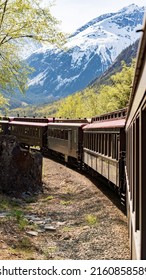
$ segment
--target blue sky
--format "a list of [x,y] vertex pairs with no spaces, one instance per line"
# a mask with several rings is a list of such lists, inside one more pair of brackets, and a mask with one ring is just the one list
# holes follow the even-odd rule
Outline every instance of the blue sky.
[[[62,22],[60,26],[60,27],[62,31],[71,33],[72,32],[86,23],[90,20],[96,17],[105,13],[111,12],[115,12],[119,10],[124,7],[134,3],[135,4],[139,6],[146,6],[146,0],[55,0],[54,3],[55,3],[54,7],[51,8],[51,12],[56,18]],[[49,1],[50,0],[43,0],[43,1],[46,5]]]

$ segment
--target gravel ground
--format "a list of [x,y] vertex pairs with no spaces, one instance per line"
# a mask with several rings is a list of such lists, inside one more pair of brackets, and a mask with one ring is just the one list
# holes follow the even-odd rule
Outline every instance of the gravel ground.
[[[15,210],[17,205],[17,211],[23,211],[23,219],[18,218],[18,214],[1,217],[0,218],[1,229],[0,230],[0,240],[1,244],[0,255],[0,259],[46,259],[63,260],[67,259],[82,260],[125,260],[130,259],[129,242],[128,237],[127,218],[118,206],[118,200],[112,193],[109,198],[110,191],[106,188],[99,187],[84,175],[77,172],[51,160],[44,158],[43,173],[44,191],[40,194],[28,201],[19,199],[15,199]],[[7,212],[13,211],[11,201],[7,207],[1,207]],[[26,221],[26,225],[20,226],[20,220]]]

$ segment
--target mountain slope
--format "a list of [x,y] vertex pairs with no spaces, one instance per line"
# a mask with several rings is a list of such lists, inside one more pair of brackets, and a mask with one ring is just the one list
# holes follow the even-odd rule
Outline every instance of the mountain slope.
[[113,63],[100,77],[95,79],[96,80],[91,81],[91,82],[89,85],[91,88],[98,89],[99,86],[103,84],[111,84],[110,77],[123,69],[122,68],[121,62],[123,61],[127,64],[125,65],[130,65],[132,61],[132,59],[136,58],[138,47],[139,40],[136,40],[135,43],[134,43],[125,49],[121,52]]
[[106,14],[96,18],[77,30],[68,40],[66,47],[66,51],[50,48],[42,48],[33,53],[27,60],[30,66],[35,68],[35,72],[30,76],[29,87],[26,96],[20,99],[30,104],[45,103],[54,100],[56,100],[81,90],[88,86],[92,81],[103,74],[113,62],[123,49],[124,49],[136,41],[140,35],[135,31],[141,27],[144,11],[144,7],[141,8],[133,4],[124,8],[117,13]]

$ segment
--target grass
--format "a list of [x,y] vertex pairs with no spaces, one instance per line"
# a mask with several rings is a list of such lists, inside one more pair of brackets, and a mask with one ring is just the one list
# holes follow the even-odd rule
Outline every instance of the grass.
[[95,215],[91,214],[87,214],[85,217],[85,219],[88,225],[96,225],[98,222],[97,217]]
[[65,232],[70,232],[68,231],[74,230],[74,228],[70,226],[66,226],[64,227],[63,228],[64,233]]
[[52,259],[53,252],[54,254],[57,250],[57,247],[55,246],[51,246],[53,247],[46,247],[48,248],[44,250],[43,253],[46,260],[49,260],[51,256]]
[[66,205],[66,206],[71,204],[72,202],[71,201],[67,201],[61,200],[60,203],[62,205]]
[[41,201],[45,202],[51,200],[55,197],[52,196],[48,196]]
[[24,214],[21,210],[15,209],[13,210],[9,213],[9,217],[13,217],[15,218],[17,223],[20,230],[24,230],[28,224],[28,220],[24,217]]

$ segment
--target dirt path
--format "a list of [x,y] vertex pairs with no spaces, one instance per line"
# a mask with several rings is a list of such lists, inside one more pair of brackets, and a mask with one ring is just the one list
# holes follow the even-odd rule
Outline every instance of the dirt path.
[[11,200],[4,196],[0,197],[0,249],[0,259],[53,259],[57,260],[62,259],[78,259],[82,260],[99,259],[99,260],[106,259],[130,259],[129,244],[127,228],[127,220],[123,213],[88,179],[79,173],[49,159],[44,159],[43,174],[44,188],[44,192],[34,197],[29,197],[26,200],[16,199]]

